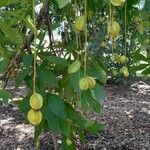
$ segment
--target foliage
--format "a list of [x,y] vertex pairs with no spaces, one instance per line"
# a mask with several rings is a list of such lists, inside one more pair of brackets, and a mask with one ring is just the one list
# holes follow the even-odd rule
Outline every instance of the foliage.
[[[29,92],[22,100],[17,102],[19,109],[27,115],[30,109],[29,100],[32,93],[36,91],[43,97],[43,105],[40,111],[42,112],[42,120],[40,124],[35,127],[35,142],[43,131],[52,131],[62,135],[62,149],[75,149],[75,138],[76,134],[80,135],[81,141],[84,141],[84,131],[86,130],[92,133],[98,133],[103,127],[103,125],[95,122],[83,115],[85,111],[94,111],[98,113],[102,112],[101,101],[107,98],[102,86],[106,83],[107,75],[113,70],[118,70],[127,65],[130,72],[135,74],[136,71],[143,70],[141,74],[150,75],[150,53],[149,48],[150,40],[147,38],[150,36],[149,27],[149,9],[146,8],[149,4],[148,0],[142,10],[136,7],[140,0],[127,0],[126,4],[119,7],[112,6],[110,10],[110,0],[87,0],[87,6],[84,0],[51,0],[40,0],[35,2],[35,6],[36,13],[34,18],[33,2],[28,0],[0,0],[0,14],[1,18],[0,27],[0,76],[3,81],[3,87],[7,82],[9,78],[15,78],[16,84],[16,88],[20,86],[24,83],[29,88]],[[119,36],[111,41],[110,37],[107,32],[108,23],[112,15],[120,25],[121,29]],[[81,90],[79,84],[80,79],[86,76],[93,77],[92,86],[86,90]],[[129,60],[127,63],[116,63],[112,58],[114,53],[127,56]],[[10,96],[6,90],[0,90],[0,98],[7,103]],[[35,72],[35,50],[37,54],[36,67],[36,75]],[[79,16],[85,15],[86,19],[82,17],[82,24]],[[34,77],[36,77],[35,87],[34,91]],[[76,29],[78,25],[78,31]]]

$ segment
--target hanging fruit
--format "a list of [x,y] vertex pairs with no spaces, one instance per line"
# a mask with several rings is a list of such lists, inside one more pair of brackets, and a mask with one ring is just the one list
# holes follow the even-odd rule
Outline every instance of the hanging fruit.
[[85,28],[85,23],[86,21],[85,16],[78,16],[75,21],[75,24],[74,25],[77,32],[83,31]]
[[117,21],[113,21],[109,23],[108,26],[108,33],[112,38],[116,38],[119,34],[121,29],[119,23]]
[[118,63],[120,59],[121,55],[116,53],[115,52],[112,56],[112,60]]
[[81,90],[87,90],[88,88],[88,84],[87,77],[84,77],[80,79],[79,82],[79,86]]
[[125,66],[121,68],[119,72],[121,73],[119,74],[123,74],[126,78],[127,77],[129,76],[129,72],[127,67]]
[[122,55],[119,59],[119,63],[123,64],[124,63],[128,62],[128,57],[127,57],[124,55]]
[[30,100],[29,102],[31,107],[36,110],[41,108],[43,104],[43,99],[41,95],[35,92],[31,95]]
[[115,78],[118,74],[117,70],[113,69],[112,72],[112,74]]
[[112,5],[117,6],[122,6],[125,1],[126,0],[111,0]]
[[75,61],[69,66],[68,70],[68,74],[74,73],[78,71],[79,70],[81,66],[81,62],[78,60]]
[[123,74],[126,78],[127,77],[129,76],[129,72],[127,67],[125,67],[124,70]]
[[95,79],[93,77],[87,76],[86,79],[88,83],[88,87],[89,89],[93,89],[95,87],[96,83]]
[[41,111],[37,111],[33,109],[29,110],[29,111],[27,115],[27,117],[29,121],[32,125],[38,125],[42,120],[42,115]]

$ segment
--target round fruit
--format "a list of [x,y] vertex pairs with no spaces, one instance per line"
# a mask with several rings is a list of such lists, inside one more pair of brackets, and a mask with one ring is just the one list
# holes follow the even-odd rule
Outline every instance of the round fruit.
[[87,90],[89,86],[87,79],[87,77],[84,77],[80,79],[79,82],[79,86],[81,90]]
[[89,89],[93,89],[95,87],[96,83],[95,79],[93,77],[87,76],[86,78],[88,83],[88,87]]
[[30,123],[34,125],[38,125],[41,121],[42,119],[42,115],[41,111],[37,111],[33,109],[32,109],[28,112],[27,117]]
[[85,26],[85,21],[86,23],[85,16],[78,16],[75,21],[75,25],[74,23],[76,31],[80,32],[80,31],[84,30]]
[[118,74],[118,72],[117,71],[113,69],[112,72],[113,76],[117,76]]
[[119,62],[122,64],[127,62],[128,60],[128,58],[124,55],[123,55],[119,58]]
[[123,74],[126,78],[127,77],[129,76],[129,72],[127,66],[125,70],[124,68]]
[[112,55],[112,59],[117,62],[119,62],[119,60],[121,56],[119,54],[115,53]]
[[43,99],[41,95],[35,92],[31,95],[30,100],[29,102],[31,107],[36,110],[41,108],[43,104]]
[[123,74],[124,72],[124,67],[122,67],[119,71],[120,74]]
[[119,23],[115,21],[113,21],[109,23],[108,28],[108,34],[113,38],[117,37],[119,34],[121,29]]
[[66,143],[69,147],[72,143],[71,140],[67,138]]
[[81,66],[81,62],[78,60],[75,61],[69,66],[68,70],[68,74],[74,73],[78,71],[79,70]]
[[116,6],[120,6],[126,1],[124,0],[111,0],[112,5]]

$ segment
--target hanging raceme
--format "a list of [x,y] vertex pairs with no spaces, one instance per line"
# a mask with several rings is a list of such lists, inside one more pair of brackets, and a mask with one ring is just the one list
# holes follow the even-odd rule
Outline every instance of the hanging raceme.
[[43,105],[43,97],[38,93],[37,93],[35,88],[36,84],[36,69],[37,57],[36,42],[36,37],[37,33],[36,26],[35,9],[35,1],[33,0],[32,3],[33,18],[34,32],[34,59],[33,74],[33,93],[30,98],[29,103],[31,107],[31,108],[28,113],[27,117],[30,123],[34,125],[38,125],[41,122],[42,118],[42,114],[40,110],[39,110]]

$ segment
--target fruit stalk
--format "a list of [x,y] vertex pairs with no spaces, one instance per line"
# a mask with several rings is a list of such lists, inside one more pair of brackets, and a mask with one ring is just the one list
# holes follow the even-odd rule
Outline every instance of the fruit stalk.
[[35,88],[36,80],[36,60],[37,56],[36,51],[36,22],[35,9],[35,1],[33,0],[32,3],[33,3],[32,6],[32,11],[33,15],[32,13],[33,17],[33,24],[35,28],[34,29],[34,47],[35,45],[34,50],[34,65],[33,68],[34,66],[33,71],[33,92],[36,92]]
[[85,12],[84,10],[85,18],[85,53],[84,60],[85,58],[84,63],[84,76],[86,76],[87,60],[87,35],[88,37],[87,32],[87,0],[85,0]]

